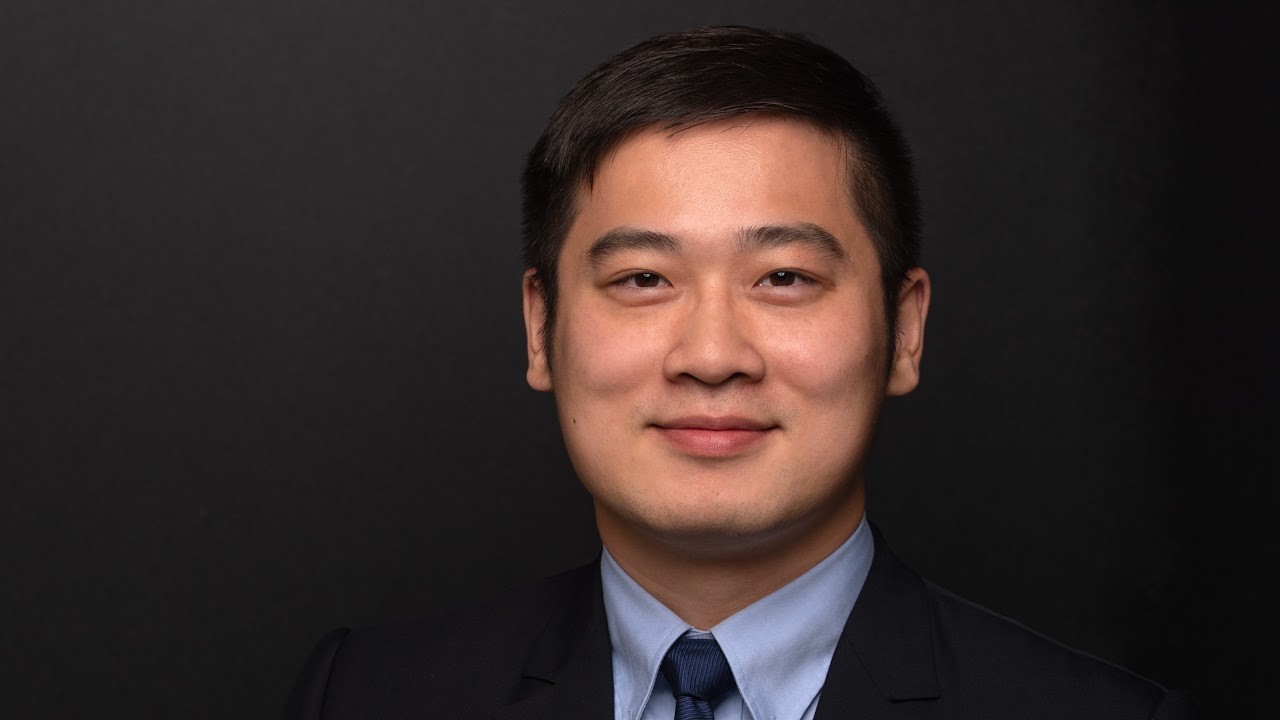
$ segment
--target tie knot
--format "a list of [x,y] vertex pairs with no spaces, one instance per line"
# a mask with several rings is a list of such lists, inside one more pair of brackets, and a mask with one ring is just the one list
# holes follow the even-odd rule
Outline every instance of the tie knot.
[[714,637],[700,638],[681,636],[669,649],[661,665],[661,670],[677,698],[684,696],[701,700],[713,706],[719,698],[734,686],[734,679],[728,662]]

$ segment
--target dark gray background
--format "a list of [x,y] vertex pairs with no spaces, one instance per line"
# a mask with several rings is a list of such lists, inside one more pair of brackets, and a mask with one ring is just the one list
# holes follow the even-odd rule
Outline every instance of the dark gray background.
[[1272,27],[1260,13],[1155,3],[897,2],[654,2],[624,7],[585,2],[199,2],[59,3],[11,0],[0,6],[0,674],[3,717],[271,718],[306,652],[324,630],[427,612],[589,559],[596,550],[588,503],[563,457],[550,399],[525,388],[518,285],[518,170],[552,105],[574,80],[611,52],[656,32],[734,21],[806,31],[849,57],[882,86],[916,148],[928,222],[926,264],[936,281],[922,388],[887,408],[873,464],[871,512],[901,555],[934,580],[1048,634],[1172,685],[1190,686],[1213,717],[1258,716],[1277,677],[1274,417],[1275,85]]

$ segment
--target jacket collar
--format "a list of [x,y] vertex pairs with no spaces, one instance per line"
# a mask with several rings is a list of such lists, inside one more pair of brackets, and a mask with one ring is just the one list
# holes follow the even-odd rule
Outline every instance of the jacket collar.
[[816,720],[855,716],[864,720],[911,717],[926,708],[930,703],[906,702],[937,699],[941,694],[935,664],[933,613],[924,581],[901,562],[890,550],[879,529],[873,525],[874,557],[866,582],[845,626],[841,641],[834,654],[818,707]]
[[524,664],[523,674],[515,701],[495,713],[494,720],[533,720],[539,718],[573,720],[596,720],[613,717],[613,685],[611,652],[600,579],[599,561],[567,573],[559,600],[545,625],[536,635]]

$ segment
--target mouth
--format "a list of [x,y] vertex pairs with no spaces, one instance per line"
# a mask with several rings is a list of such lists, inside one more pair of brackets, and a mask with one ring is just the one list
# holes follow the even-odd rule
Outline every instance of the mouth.
[[760,444],[774,431],[779,428],[776,424],[735,416],[687,416],[655,422],[652,426],[667,443],[681,453],[698,458],[728,458],[743,454]]

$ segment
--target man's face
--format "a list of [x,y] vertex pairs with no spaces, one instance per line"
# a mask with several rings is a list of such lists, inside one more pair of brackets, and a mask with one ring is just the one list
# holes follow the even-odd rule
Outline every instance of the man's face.
[[559,303],[551,367],[539,333],[545,310],[532,275],[526,275],[525,298],[530,357],[529,382],[536,389],[554,390],[569,457],[596,504],[598,522],[607,546],[612,532],[669,542],[738,547],[836,529],[847,535],[862,512],[862,470],[880,405],[885,395],[906,393],[915,386],[928,296],[928,276],[914,270],[899,305],[901,344],[889,368],[877,255],[850,199],[845,149],[831,135],[797,121],[748,115],[675,133],[646,128],[624,140],[604,160],[590,188],[581,190],[578,213],[559,255]]

